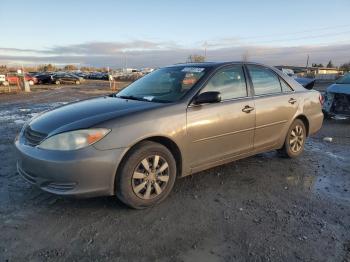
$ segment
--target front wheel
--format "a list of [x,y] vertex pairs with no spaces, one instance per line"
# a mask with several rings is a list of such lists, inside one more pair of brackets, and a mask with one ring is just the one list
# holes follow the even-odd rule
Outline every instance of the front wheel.
[[304,124],[302,120],[298,119],[296,119],[292,124],[289,129],[285,140],[284,145],[279,151],[281,154],[283,156],[291,158],[294,158],[298,156],[303,152],[306,138],[306,129]]
[[175,181],[177,171],[175,159],[169,150],[163,145],[149,141],[145,141],[136,146],[126,157],[121,164],[120,172],[118,172],[116,180],[116,194],[119,199],[127,205],[133,208],[140,209],[152,206],[161,202],[168,196],[172,189]]

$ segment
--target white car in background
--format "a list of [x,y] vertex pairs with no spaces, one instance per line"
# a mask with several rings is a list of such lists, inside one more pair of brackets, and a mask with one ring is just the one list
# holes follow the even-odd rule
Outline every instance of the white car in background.
[[2,74],[0,74],[0,85],[8,86],[9,84],[7,80],[6,82],[6,75]]

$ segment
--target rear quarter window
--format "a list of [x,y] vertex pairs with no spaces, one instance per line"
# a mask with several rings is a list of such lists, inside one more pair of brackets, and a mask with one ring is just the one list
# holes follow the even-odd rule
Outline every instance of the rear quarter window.
[[290,92],[295,91],[281,78],[280,77],[280,82],[282,90],[282,92]]

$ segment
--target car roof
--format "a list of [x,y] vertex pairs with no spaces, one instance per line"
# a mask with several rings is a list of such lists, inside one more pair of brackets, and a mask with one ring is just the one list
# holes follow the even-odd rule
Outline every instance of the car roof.
[[187,63],[183,63],[175,64],[165,67],[176,67],[181,66],[196,67],[213,68],[222,66],[227,64],[236,63],[240,63],[238,62],[201,62],[195,63],[189,62]]
[[165,67],[176,67],[180,66],[197,67],[212,68],[216,68],[227,65],[236,64],[240,64],[257,65],[271,68],[270,66],[263,64],[254,62],[240,61],[228,61],[224,62],[208,62],[190,63],[181,63],[168,66]]

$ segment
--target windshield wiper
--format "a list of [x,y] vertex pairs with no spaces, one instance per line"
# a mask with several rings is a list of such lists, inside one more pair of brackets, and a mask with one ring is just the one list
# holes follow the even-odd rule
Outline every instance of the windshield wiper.
[[154,98],[154,97],[151,99],[144,98],[142,97],[138,97],[130,95],[123,95],[117,96],[119,95],[114,95],[114,97],[125,99],[135,100],[142,101],[157,103],[168,103],[173,102],[169,100],[165,100]]
[[135,100],[142,101],[146,101],[150,102],[150,101],[141,97],[138,97],[130,95],[122,95],[120,96],[116,95],[115,97],[124,99]]

